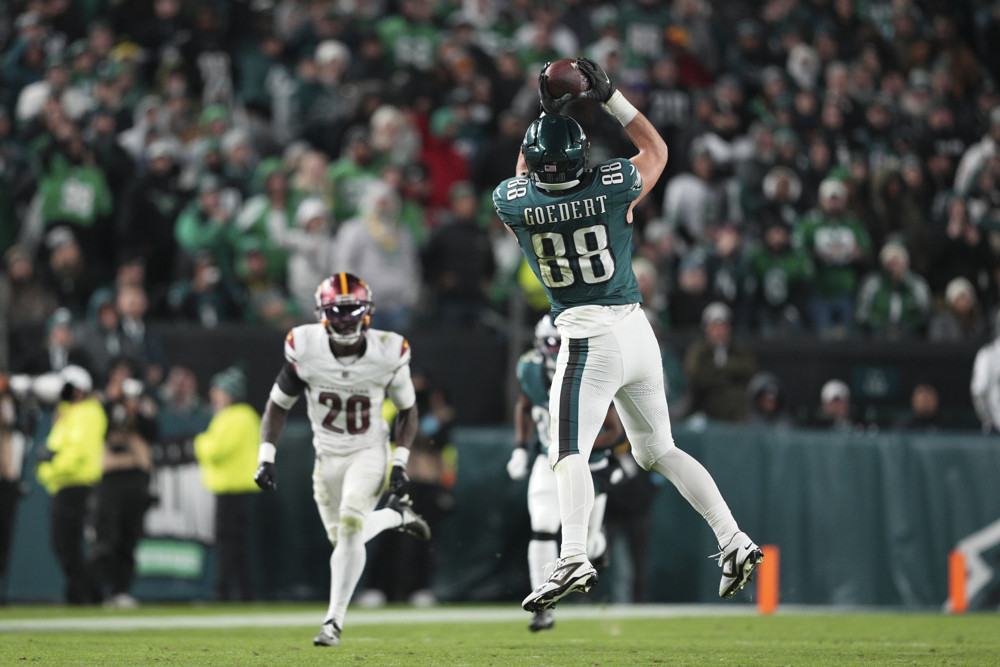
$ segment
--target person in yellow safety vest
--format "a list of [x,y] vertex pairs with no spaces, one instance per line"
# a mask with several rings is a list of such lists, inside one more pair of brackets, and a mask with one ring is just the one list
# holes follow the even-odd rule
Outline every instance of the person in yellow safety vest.
[[212,377],[209,398],[215,414],[206,431],[197,436],[194,441],[195,456],[200,465],[204,484],[216,497],[215,530],[217,562],[215,593],[218,600],[251,600],[253,596],[248,549],[248,534],[251,495],[259,490],[254,480],[261,424],[260,417],[253,407],[243,401],[246,391],[246,376],[240,368],[233,366]]
[[51,496],[51,536],[53,548],[66,579],[65,597],[68,604],[87,604],[95,602],[96,593],[89,576],[84,553],[83,538],[90,496],[94,485],[101,479],[107,419],[103,405],[91,395],[92,381],[90,374],[81,367],[70,364],[59,373],[64,383],[54,421],[45,446],[38,456],[37,478]]

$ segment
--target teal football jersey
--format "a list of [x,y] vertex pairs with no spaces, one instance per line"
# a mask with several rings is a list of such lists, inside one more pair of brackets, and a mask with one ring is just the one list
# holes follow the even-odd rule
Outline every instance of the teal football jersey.
[[[552,369],[546,368],[545,356],[539,351],[534,349],[526,352],[521,356],[518,362],[516,372],[521,391],[530,400],[532,420],[535,424],[541,453],[547,454],[550,441],[550,433],[549,429],[550,415],[548,410],[549,400],[549,393],[552,377]],[[593,451],[588,462],[592,464],[610,456],[610,450]]]
[[642,193],[642,180],[638,170],[629,160],[619,158],[604,162],[584,175],[582,184],[569,193],[544,190],[525,177],[507,179],[494,190],[493,198],[499,217],[515,232],[520,246],[531,268],[543,286],[550,302],[553,318],[570,307],[589,305],[614,305],[642,302],[631,264],[632,226],[626,218],[630,204]]

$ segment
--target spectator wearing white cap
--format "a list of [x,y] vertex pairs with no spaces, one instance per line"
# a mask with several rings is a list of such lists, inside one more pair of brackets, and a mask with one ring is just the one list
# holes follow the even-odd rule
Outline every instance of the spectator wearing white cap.
[[924,333],[930,310],[930,291],[925,280],[909,269],[909,253],[901,242],[891,241],[882,248],[879,254],[882,270],[867,276],[859,291],[856,318],[860,328],[873,336],[892,339],[912,337]]
[[703,338],[695,341],[688,347],[685,355],[684,366],[691,393],[691,411],[696,414],[700,413],[709,418],[725,421],[744,421],[746,417],[746,390],[748,382],[757,370],[757,362],[752,352],[738,341],[732,339],[732,310],[722,302],[713,302],[704,309],[702,317]]
[[935,342],[950,342],[968,340],[979,340],[983,338],[985,329],[981,308],[974,288],[966,278],[959,276],[951,280],[946,287],[944,304],[940,306],[932,316],[928,329],[928,339]]
[[401,202],[397,190],[386,182],[379,180],[368,185],[359,215],[345,222],[339,231],[337,238],[337,252],[335,266],[340,270],[365,276],[373,292],[379,296],[378,308],[372,318],[372,328],[407,331],[412,311],[418,300],[421,281],[421,270],[418,251],[412,233],[400,222]]
[[705,240],[710,227],[727,216],[727,199],[724,187],[715,177],[715,163],[712,155],[703,142],[695,141],[689,150],[690,170],[672,178],[666,188],[663,207],[663,217],[673,230],[677,239],[683,242],[685,247],[697,245]]
[[851,402],[851,392],[848,386],[844,381],[837,379],[831,379],[824,384],[820,393],[820,405],[811,425],[821,428],[826,428],[839,431],[850,431],[860,426],[854,418],[854,409]]
[[322,200],[316,197],[308,197],[301,202],[295,212],[294,226],[290,228],[278,218],[270,219],[268,229],[272,242],[288,252],[287,281],[289,292],[298,305],[299,313],[310,314],[315,310],[314,292],[316,286],[329,275],[334,262],[335,245],[330,210]]
[[823,337],[841,337],[849,331],[853,323],[855,294],[859,280],[859,273],[871,248],[870,236],[863,224],[847,207],[847,187],[842,181],[827,177],[819,186],[819,206],[797,223],[797,241],[810,254],[816,269],[816,278],[810,308],[813,329]]
[[71,365],[65,367],[60,374],[63,384],[55,420],[44,447],[38,458],[37,478],[52,497],[50,529],[54,551],[66,580],[65,599],[70,604],[89,604],[96,601],[92,582],[87,571],[83,542],[89,498],[93,487],[101,478],[107,420],[103,406],[91,393],[93,388],[90,374],[80,366]]

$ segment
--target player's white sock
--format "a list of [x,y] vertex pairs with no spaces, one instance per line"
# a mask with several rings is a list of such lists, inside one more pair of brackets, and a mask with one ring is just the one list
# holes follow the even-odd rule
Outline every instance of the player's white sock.
[[556,474],[562,529],[562,541],[560,552],[560,558],[586,554],[588,523],[594,500],[594,491],[592,478],[587,460],[581,454],[572,454],[564,458],[555,465],[554,470]]
[[366,551],[364,546],[362,518],[344,513],[341,517],[337,544],[330,559],[331,575],[330,602],[326,619],[332,619],[339,627],[343,627],[343,622],[349,602],[366,563]]
[[403,519],[402,515],[398,512],[392,509],[385,508],[371,513],[365,523],[363,533],[363,541],[366,543],[383,531],[397,528],[402,525]]
[[528,560],[530,581],[532,590],[533,590],[546,580],[545,568],[547,564],[554,562],[558,556],[558,547],[556,539],[538,540],[534,539],[528,543]]
[[722,545],[727,544],[738,531],[738,526],[718,488],[710,474],[700,462],[679,448],[671,447],[653,464],[652,469],[661,474],[674,484],[682,495],[705,519],[715,533],[718,543]]

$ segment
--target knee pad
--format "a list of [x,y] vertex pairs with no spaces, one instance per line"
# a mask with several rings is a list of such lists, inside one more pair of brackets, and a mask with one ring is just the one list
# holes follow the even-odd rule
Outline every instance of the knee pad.
[[530,524],[533,534],[539,534],[544,535],[548,534],[555,535],[559,529],[561,522],[558,507],[530,508],[534,510],[530,512]]
[[535,541],[557,541],[557,534],[553,532],[548,532],[532,531],[530,540]]

